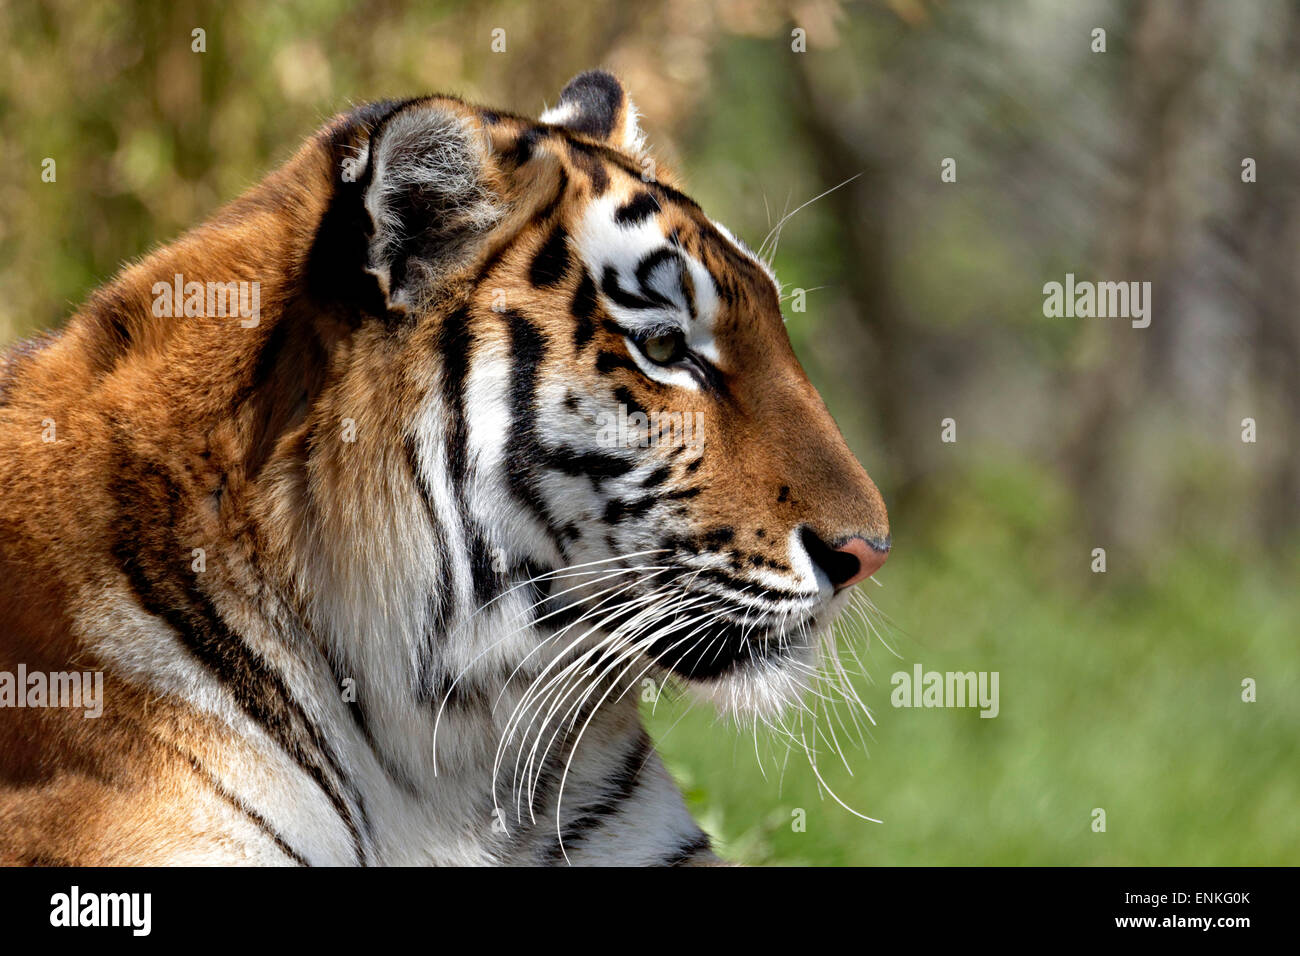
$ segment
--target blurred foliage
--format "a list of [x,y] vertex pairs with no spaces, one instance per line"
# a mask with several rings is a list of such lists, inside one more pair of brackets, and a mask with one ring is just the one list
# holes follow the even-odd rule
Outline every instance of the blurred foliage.
[[[1293,3],[1118,2],[888,3],[651,0],[635,3],[533,2],[90,2],[0,2],[0,147],[15,174],[0,181],[0,345],[56,325],[124,262],[175,236],[261,177],[334,112],[380,97],[435,91],[538,114],[572,74],[600,64],[620,72],[641,110],[650,142],[710,213],[757,247],[783,215],[837,185],[784,223],[773,263],[788,290],[808,289],[808,310],[787,316],[797,351],[891,506],[896,551],[872,595],[894,622],[890,652],[872,638],[861,692],[880,722],[867,753],[851,752],[852,778],[825,759],[818,767],[844,802],[886,823],[866,824],[823,797],[805,759],[792,754],[782,775],[755,759],[751,739],[679,704],[658,707],[652,724],[696,811],[738,859],[795,863],[1294,863],[1300,856],[1297,665],[1300,381],[1300,127],[1300,12]],[[1069,272],[1088,278],[1154,282],[1153,326],[1135,331],[1124,320],[1044,319],[1041,287]],[[917,661],[930,670],[999,670],[1003,714],[890,708],[888,675]],[[1240,182],[1241,157],[1259,160],[1259,183]],[[1107,547],[1109,573],[1089,573],[1089,553]],[[1260,680],[1259,703],[1240,702],[1240,680]],[[1107,808],[1108,833],[1089,831],[1091,808]],[[958,443],[939,442],[939,421],[957,419]],[[1240,420],[1258,420],[1259,443],[1240,442]],[[942,158],[957,158],[957,183],[939,181]],[[1090,51],[1092,28],[1107,29],[1107,53]],[[808,810],[807,833],[790,830],[794,807]],[[807,53],[791,51],[793,27],[807,31]],[[44,158],[56,160],[57,182],[41,182]],[[489,49],[496,27],[506,30],[506,53]],[[192,52],[193,30],[205,30],[206,53]]]

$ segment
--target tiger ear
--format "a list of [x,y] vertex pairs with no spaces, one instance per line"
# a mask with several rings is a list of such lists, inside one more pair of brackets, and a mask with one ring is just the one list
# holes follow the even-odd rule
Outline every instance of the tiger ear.
[[375,276],[391,310],[418,311],[436,294],[441,280],[465,261],[504,213],[499,174],[494,163],[489,137],[472,114],[453,103],[424,102],[411,105],[384,121],[367,146],[368,176],[363,201],[372,226],[366,271]]
[[639,128],[636,108],[617,78],[604,70],[593,70],[578,74],[562,90],[558,104],[544,112],[540,118],[543,123],[559,126],[590,137],[617,149],[633,154],[642,151],[644,138]]

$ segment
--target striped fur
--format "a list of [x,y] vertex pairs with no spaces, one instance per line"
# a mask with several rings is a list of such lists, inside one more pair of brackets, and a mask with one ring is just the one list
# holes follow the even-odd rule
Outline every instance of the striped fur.
[[[541,123],[440,96],[367,106],[333,120],[281,168],[197,229],[123,270],[56,333],[0,357],[0,670],[103,671],[104,717],[62,709],[0,709],[0,858],[8,862],[346,864],[685,864],[715,859],[644,731],[637,708],[643,680],[674,678],[725,710],[772,714],[799,697],[821,633],[843,602],[805,541],[889,536],[883,503],[792,355],[771,273],[658,170],[646,180],[634,107],[612,76],[593,72],[574,79]],[[252,324],[221,316],[157,317],[158,288],[180,274],[187,283],[258,283],[261,313]],[[704,423],[696,441],[611,442],[607,423],[644,412]],[[646,340],[681,342],[681,360],[656,363]]]

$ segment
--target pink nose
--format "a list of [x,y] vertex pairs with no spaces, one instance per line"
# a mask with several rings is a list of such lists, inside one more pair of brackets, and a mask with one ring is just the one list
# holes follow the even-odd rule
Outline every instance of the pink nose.
[[836,550],[845,554],[851,555],[858,561],[858,570],[846,579],[837,583],[837,589],[847,588],[871,576],[882,567],[888,557],[890,543],[888,539],[881,543],[870,542],[860,537],[854,537]]

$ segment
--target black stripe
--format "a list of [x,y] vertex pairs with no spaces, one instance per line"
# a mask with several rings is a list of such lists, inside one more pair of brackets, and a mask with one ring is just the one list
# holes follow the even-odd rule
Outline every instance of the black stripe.
[[[450,556],[444,529],[429,489],[422,473],[413,436],[407,435],[404,441],[405,456],[414,482],[424,504],[430,527],[435,538],[435,546],[444,568],[450,560]],[[435,589],[439,592],[431,595],[430,626],[429,638],[440,636],[445,630],[450,619],[450,608],[445,599],[447,589]],[[433,656],[430,648],[426,653],[426,657]]]
[[601,374],[607,374],[615,368],[621,368],[630,370],[640,375],[641,371],[634,361],[625,355],[608,351],[601,351],[597,354],[596,369]]
[[[558,741],[553,757],[541,760],[530,786],[531,797],[528,803],[531,818],[541,820],[548,816],[547,809],[560,787],[564,767],[569,763],[576,735],[567,732]],[[504,821],[511,830],[507,845],[517,850],[527,846],[536,846],[533,837],[538,831],[524,821],[529,821],[529,814],[521,813],[516,817],[513,812],[507,811],[508,819]],[[520,782],[517,777],[506,779],[503,775],[498,784],[498,799],[501,806],[515,806],[516,795],[512,788]],[[582,726],[597,706],[594,701],[585,698],[571,722],[572,727]],[[561,627],[568,615],[580,615],[580,610],[575,607],[562,612],[553,619]]]
[[735,532],[733,528],[726,526],[719,526],[702,534],[700,538],[706,548],[715,551],[728,544],[734,540]]
[[448,420],[445,436],[445,454],[470,566],[475,600],[480,607],[488,603],[496,593],[499,582],[484,534],[471,514],[468,498],[469,460],[469,434],[466,410],[466,391],[473,340],[467,310],[462,306],[444,318],[438,334],[438,347],[442,363],[442,397]]
[[616,524],[628,517],[642,517],[660,500],[652,496],[648,496],[640,499],[628,501],[612,497],[607,503],[603,515],[604,521],[609,524]]
[[476,289],[480,285],[487,280],[491,273],[501,262],[508,251],[513,248],[520,238],[520,234],[516,233],[505,241],[498,244],[483,261],[472,283],[472,287]]
[[601,289],[607,297],[619,305],[629,309],[642,310],[662,308],[662,303],[635,294],[623,289],[620,283],[617,270],[612,266],[606,266],[602,274]]
[[533,218],[536,222],[543,222],[550,218],[559,207],[568,189],[569,178],[566,169],[560,167],[557,189],[546,205],[540,208]]
[[616,401],[623,405],[628,414],[633,414],[640,413],[648,416],[649,413],[647,408],[639,402],[627,387],[620,385],[613,390],[613,394]]
[[595,329],[593,319],[597,303],[595,285],[585,267],[581,275],[581,279],[572,299],[571,310],[577,320],[574,332],[574,349],[580,352],[593,338]]
[[[363,689],[358,687],[356,701],[344,701],[345,707],[354,725],[379,765],[391,782],[400,787],[410,796],[419,796],[421,791],[406,768],[397,764],[376,739],[371,726]],[[335,687],[341,688],[345,675],[341,673],[329,655],[321,653],[333,677]],[[428,658],[422,655],[422,675],[429,669]]]
[[274,829],[266,818],[249,806],[235,794],[228,790],[216,776],[204,766],[197,756],[177,746],[177,750],[187,759],[193,769],[225,802],[244,815],[267,835],[283,853],[300,866],[307,867],[311,865],[307,859],[287,842],[279,832]]
[[666,497],[671,500],[685,500],[693,498],[700,494],[702,489],[698,486],[672,491]]
[[511,353],[514,359],[513,379],[510,390],[510,430],[507,445],[507,479],[513,494],[530,509],[543,524],[563,555],[563,535],[541,495],[537,471],[546,465],[548,457],[536,432],[536,384],[540,367],[546,356],[546,343],[540,332],[524,314],[516,310],[508,310],[504,315],[511,336]]
[[[240,708],[289,754],[320,787],[349,831],[358,863],[367,862],[361,828],[370,829],[360,797],[350,785],[321,729],[309,718],[276,671],[248,647],[219,614],[200,586],[190,563],[190,547],[181,541],[176,530],[184,524],[182,491],[160,467],[120,455],[109,492],[117,503],[119,515],[113,526],[112,552],[144,610],[166,622],[179,636],[184,646],[230,691]],[[357,810],[345,798],[335,781],[347,788]],[[119,432],[117,442],[125,448],[126,438]]]
[[572,476],[582,475],[600,479],[620,477],[633,469],[636,464],[633,459],[597,452],[581,452],[561,446],[556,448],[551,448],[544,451],[544,463],[547,468]]
[[711,839],[702,830],[699,833],[680,845],[665,858],[661,865],[666,866],[680,866],[690,862],[695,856],[712,851]]
[[468,475],[468,430],[465,412],[464,392],[469,370],[469,356],[472,344],[468,312],[464,306],[446,315],[440,326],[437,339],[437,348],[441,362],[442,399],[447,412],[448,422],[446,433],[445,452],[453,488],[458,495],[462,494]]
[[[740,592],[754,583],[743,578],[734,577],[719,569],[713,568],[691,570],[692,577],[720,584],[734,591]],[[764,596],[779,600],[798,601],[806,600],[809,595],[785,589],[770,587],[764,585]]]
[[567,241],[567,233],[563,226],[557,225],[533,259],[530,268],[530,282],[535,287],[546,287],[555,285],[562,281],[569,267],[569,255]]
[[508,163],[515,166],[521,166],[532,158],[535,148],[540,142],[551,135],[551,131],[547,128],[534,126],[527,129],[517,137],[514,143],[502,152],[503,159]]
[[[606,166],[618,168],[634,179],[643,183],[644,187],[656,197],[662,205],[665,201],[672,202],[702,215],[702,211],[698,203],[690,197],[675,188],[656,180],[647,181],[644,176],[645,171],[636,160],[619,150],[605,145],[573,141],[566,136],[572,149],[579,149],[604,162]],[[598,193],[604,191],[603,186]]]
[[678,288],[684,292],[683,279],[684,266],[679,253],[674,248],[662,247],[642,257],[635,271],[635,277],[640,287],[642,296],[660,306],[669,307],[677,305],[650,286],[649,280],[654,270],[666,263],[674,264],[677,268]]
[[[475,717],[486,720],[490,719],[490,713],[495,694],[490,688],[496,685],[489,680],[487,687],[481,686],[475,678],[463,673],[458,676],[448,673],[442,673],[438,678],[432,689],[430,699],[439,702],[439,706],[454,710],[466,711],[472,709],[480,711]],[[510,676],[509,670],[497,676],[496,680],[503,686]]]
[[699,205],[687,195],[672,187],[658,181],[644,181],[644,172],[635,159],[617,149],[602,144],[574,141],[565,134],[565,138],[572,150],[580,150],[603,162],[605,166],[617,168],[639,181],[661,202],[670,201],[697,212],[701,212]]
[[476,608],[482,608],[489,604],[499,592],[500,576],[495,561],[483,535],[475,526],[467,530],[467,547],[469,551],[471,577]]
[[671,473],[671,468],[665,465],[656,469],[647,476],[641,483],[641,487],[646,489],[655,487],[667,480]]
[[648,736],[642,730],[635,738],[618,769],[603,782],[601,796],[578,807],[579,814],[567,822],[560,831],[562,835],[550,849],[548,856],[550,863],[564,862],[566,852],[571,852],[622,808],[625,803],[635,795],[640,781],[640,773],[650,753],[651,744]]
[[588,144],[570,139],[565,139],[571,159],[589,178],[594,198],[599,198],[604,194],[609,185],[609,175],[600,155]]
[[635,226],[640,224],[660,210],[659,204],[652,194],[646,191],[640,191],[632,199],[618,209],[615,214],[615,222],[622,226]]

